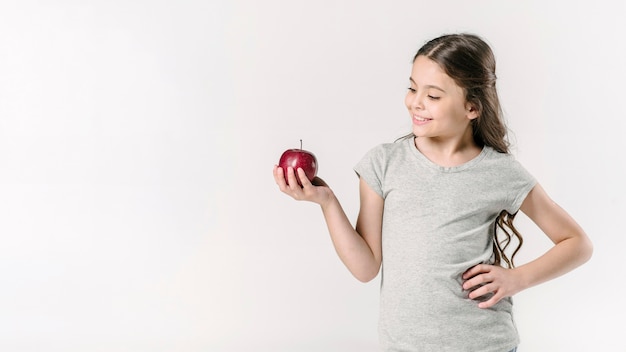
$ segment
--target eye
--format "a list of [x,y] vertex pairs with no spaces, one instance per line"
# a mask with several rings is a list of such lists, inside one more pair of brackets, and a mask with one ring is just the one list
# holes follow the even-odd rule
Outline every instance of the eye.
[[441,98],[437,96],[428,95],[428,98],[432,100],[438,100]]
[[409,92],[414,93],[416,93],[416,89],[415,89],[411,87],[408,88]]

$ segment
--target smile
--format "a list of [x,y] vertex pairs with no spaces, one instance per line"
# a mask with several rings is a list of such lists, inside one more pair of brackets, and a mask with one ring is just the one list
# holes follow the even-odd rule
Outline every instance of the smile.
[[413,115],[413,120],[414,124],[423,124],[428,122],[432,120],[433,119],[421,117],[419,116]]

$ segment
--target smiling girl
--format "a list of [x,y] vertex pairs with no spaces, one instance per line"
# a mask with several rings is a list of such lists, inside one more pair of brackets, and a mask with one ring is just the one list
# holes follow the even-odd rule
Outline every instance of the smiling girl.
[[[496,87],[495,60],[491,49],[480,37],[469,34],[443,35],[426,43],[414,56],[405,103],[412,122],[412,133],[396,142],[381,144],[370,150],[354,168],[360,179],[360,208],[355,228],[350,222],[333,192],[321,179],[308,180],[302,170],[288,169],[288,185],[281,168],[274,166],[274,177],[281,191],[296,199],[314,202],[321,206],[334,246],[341,260],[355,277],[364,282],[372,280],[381,270],[379,338],[383,351],[407,351],[502,352],[515,351],[520,341],[512,315],[512,296],[523,290],[564,274],[587,261],[593,252],[590,240],[578,224],[550,198],[541,186],[510,153]],[[555,243],[552,248],[534,260],[517,267],[512,260],[520,245],[522,237],[513,225],[513,219],[520,209]],[[519,244],[510,257],[506,250],[514,236]],[[302,181],[302,188],[295,181],[296,171]]]

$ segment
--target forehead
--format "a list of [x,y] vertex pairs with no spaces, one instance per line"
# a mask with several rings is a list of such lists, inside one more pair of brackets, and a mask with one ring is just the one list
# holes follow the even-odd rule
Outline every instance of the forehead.
[[411,72],[411,78],[417,85],[434,85],[451,89],[461,89],[452,78],[445,73],[438,63],[424,56],[418,56],[414,61]]

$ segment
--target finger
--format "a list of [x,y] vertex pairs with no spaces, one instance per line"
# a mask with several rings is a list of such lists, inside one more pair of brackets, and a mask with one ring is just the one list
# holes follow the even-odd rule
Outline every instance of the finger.
[[478,305],[478,307],[483,309],[492,307],[493,306],[499,302],[503,297],[500,295],[496,293],[489,299],[487,301],[481,302]]
[[280,180],[284,181],[284,172],[282,168],[277,165],[274,165],[273,174],[275,180],[277,184],[278,184]]
[[463,279],[469,279],[482,273],[483,273],[487,272],[491,270],[491,266],[490,265],[482,264],[477,264],[466,271],[462,276]]
[[298,183],[293,167],[288,167],[287,171],[288,179],[287,177],[288,188],[289,188],[293,191],[295,191],[301,189],[301,187]]
[[469,293],[468,298],[473,299],[479,298],[490,294],[496,292],[496,288],[492,285],[487,284],[477,288]]
[[308,187],[312,186],[312,183],[311,182],[306,175],[306,174],[302,168],[298,168],[297,170],[299,179],[302,186],[303,187]]
[[280,166],[275,166],[274,169],[274,177],[275,181],[279,187],[282,191],[286,190],[287,185],[283,168],[279,167]]
[[493,277],[489,274],[488,273],[484,273],[475,276],[468,280],[464,282],[462,286],[464,290],[469,290],[478,286],[487,284],[492,282],[493,281]]

